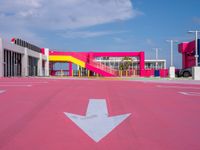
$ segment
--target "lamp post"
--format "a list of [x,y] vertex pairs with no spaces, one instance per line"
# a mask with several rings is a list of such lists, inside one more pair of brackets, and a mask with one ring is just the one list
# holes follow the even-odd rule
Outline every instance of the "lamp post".
[[179,43],[178,42],[177,40],[167,40],[165,41],[170,42],[171,49],[169,50],[171,50],[170,54],[171,58],[171,65],[169,66],[173,66],[173,47],[175,43]]
[[159,48],[154,48],[156,53],[156,67],[155,65],[157,71],[158,67],[158,52]]
[[194,81],[195,80],[200,80],[200,67],[198,67],[198,57],[199,59],[198,50],[198,34],[200,31],[196,30],[192,31],[188,31],[188,33],[195,33],[195,65],[192,69],[192,73]]
[[170,55],[171,57],[171,61],[170,59],[171,63],[169,70],[169,77],[171,78],[175,78],[175,67],[173,65],[173,49],[174,43],[175,43],[179,42],[175,40],[167,40],[165,41],[170,42],[171,51]]

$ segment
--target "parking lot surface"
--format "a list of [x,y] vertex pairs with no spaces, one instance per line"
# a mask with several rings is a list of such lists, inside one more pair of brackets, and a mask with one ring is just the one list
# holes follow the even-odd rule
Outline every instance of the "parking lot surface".
[[0,81],[0,149],[4,150],[91,150],[200,150],[200,84],[187,83],[159,82],[104,80],[49,79],[47,78],[2,78]]

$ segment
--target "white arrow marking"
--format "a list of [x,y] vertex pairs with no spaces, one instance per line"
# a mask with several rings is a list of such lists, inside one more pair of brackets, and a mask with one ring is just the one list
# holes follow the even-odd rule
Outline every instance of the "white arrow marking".
[[0,83],[5,84],[36,84],[45,83],[49,83],[47,82],[8,82],[4,81],[6,82],[0,82]]
[[200,96],[200,93],[196,92],[178,92],[181,94],[189,96]]
[[108,116],[108,112],[107,108],[106,101],[105,99],[90,99],[89,102],[86,114],[86,116],[83,116],[75,114],[64,112],[64,114],[80,128],[90,137],[96,142],[98,142],[102,139],[108,134],[116,127],[121,123],[129,116],[131,115],[131,113],[127,114],[120,115],[111,117]]
[[157,85],[158,88],[169,88],[182,89],[200,89],[199,87],[195,87],[185,86],[167,86]]

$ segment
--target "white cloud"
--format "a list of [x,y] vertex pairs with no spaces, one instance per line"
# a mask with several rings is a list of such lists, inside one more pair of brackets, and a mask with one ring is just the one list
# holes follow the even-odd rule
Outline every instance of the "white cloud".
[[66,31],[65,33],[59,34],[66,38],[88,38],[101,36],[111,34],[109,32],[101,31],[103,32],[99,31],[95,32],[87,31]]
[[124,39],[119,37],[114,37],[113,40],[117,43],[125,43],[127,40]]
[[[128,19],[133,18],[142,13],[134,9],[132,4],[130,0],[61,0],[57,1],[53,0],[0,0],[0,32],[2,31],[6,32],[6,31],[10,32],[11,27],[12,28],[13,34],[17,36],[19,34],[18,30],[28,32],[32,32],[36,29],[43,29],[51,31],[58,31],[62,30],[64,31],[68,30],[72,30],[103,24],[119,21],[123,21]],[[82,32],[73,33],[75,37],[75,34],[79,35],[83,37],[90,37],[104,35],[108,33],[102,32],[90,32],[86,31],[81,33]]]
[[[75,0],[73,3],[72,0],[68,0],[66,1],[62,0],[62,2],[55,5],[50,5],[49,7],[55,11],[50,12],[45,9],[44,10],[43,15],[45,15],[46,16],[45,21],[49,23],[49,26],[53,28],[64,29],[68,28],[72,29],[76,28],[87,27],[102,24],[113,22],[119,20],[124,20],[129,19],[135,15],[137,15],[133,13],[132,5],[130,1],[131,0]],[[50,15],[46,14],[47,12],[51,14]],[[54,0],[53,3],[55,3]]]
[[0,14],[10,19],[10,21],[17,19],[17,21],[25,23],[26,26],[37,26],[41,28],[60,29],[68,29],[86,27],[107,23],[113,22],[119,20],[125,20],[129,19],[138,15],[140,12],[133,10],[132,4],[130,0],[61,0],[57,1],[53,0],[14,0],[16,1],[10,0],[2,0],[0,3]]
[[72,30],[69,30],[67,31],[60,34],[58,34],[66,38],[89,38],[102,36],[116,34],[124,33],[126,31],[88,31],[82,30],[84,31],[80,30],[74,30],[76,31]]

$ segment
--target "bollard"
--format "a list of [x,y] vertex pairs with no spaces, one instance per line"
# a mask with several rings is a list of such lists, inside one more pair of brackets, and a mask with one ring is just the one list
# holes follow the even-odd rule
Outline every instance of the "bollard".
[[126,77],[128,77],[128,71],[126,69]]
[[63,75],[63,70],[61,70],[60,72],[61,78]]
[[137,75],[135,74],[135,70],[133,70],[133,76]]
[[123,71],[121,69],[120,74],[121,78],[123,75]]
[[81,75],[80,74],[80,70],[78,70],[78,74],[79,78]]

